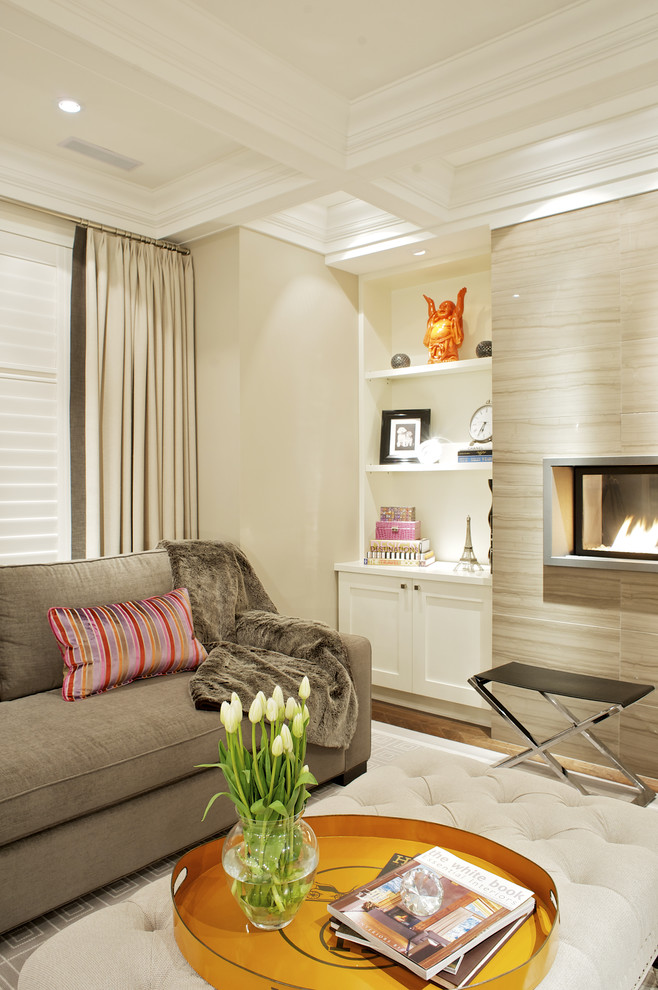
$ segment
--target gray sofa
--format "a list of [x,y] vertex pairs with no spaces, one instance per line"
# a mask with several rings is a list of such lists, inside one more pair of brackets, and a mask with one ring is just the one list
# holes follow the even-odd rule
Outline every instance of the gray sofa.
[[[201,820],[207,800],[222,784],[218,770],[196,770],[194,765],[216,761],[221,728],[217,711],[196,710],[189,694],[190,673],[183,672],[141,680],[73,703],[62,700],[62,659],[46,615],[52,605],[88,606],[113,603],[164,594],[173,588],[169,558],[165,549],[114,557],[71,562],[0,566],[0,872],[4,888],[0,901],[0,931],[4,932],[130,872],[213,835],[235,821],[233,806],[225,797],[216,802],[204,824]],[[362,773],[370,753],[370,643],[359,636],[344,636],[359,703],[356,731],[347,749],[308,747],[308,763],[320,783],[336,778],[345,783]]]

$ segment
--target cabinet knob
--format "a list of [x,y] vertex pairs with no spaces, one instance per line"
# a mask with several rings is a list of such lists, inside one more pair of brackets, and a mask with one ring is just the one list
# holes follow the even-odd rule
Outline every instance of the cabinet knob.
[[405,583],[401,583],[400,587],[401,589],[406,590],[407,588],[407,584]]
[[420,588],[421,587],[417,584],[414,585],[414,590],[419,590]]

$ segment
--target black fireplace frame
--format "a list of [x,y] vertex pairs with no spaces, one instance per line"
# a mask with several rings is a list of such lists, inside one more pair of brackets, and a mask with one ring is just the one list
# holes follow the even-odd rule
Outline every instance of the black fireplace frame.
[[658,553],[636,552],[631,552],[585,548],[583,544],[583,477],[594,475],[634,475],[653,474],[658,476],[658,464],[627,464],[614,463],[603,465],[573,465],[573,534],[574,552],[575,556],[608,559],[625,559],[635,561],[653,561],[658,562]]

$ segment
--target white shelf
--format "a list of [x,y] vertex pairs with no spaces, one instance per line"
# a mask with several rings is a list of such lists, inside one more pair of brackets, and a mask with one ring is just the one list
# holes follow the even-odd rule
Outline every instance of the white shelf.
[[479,371],[491,373],[492,357],[484,358],[467,359],[444,363],[419,365],[405,368],[367,371],[364,376],[366,380],[394,380],[417,377],[431,377],[440,375]]
[[415,463],[411,464],[367,464],[365,470],[370,473],[416,473],[439,472],[459,472],[482,471],[492,473],[492,461],[489,462],[474,462],[425,465]]
[[367,565],[358,560],[334,564],[334,568],[336,572],[365,573],[381,576],[415,578],[421,580],[446,581],[486,586],[491,586],[491,573],[488,564],[480,562],[483,570],[474,572],[455,572],[456,561],[437,561],[433,564],[425,567],[417,567],[401,565]]
[[467,472],[471,471],[492,473],[492,461],[474,462],[458,462],[458,451],[468,449],[469,441],[465,440],[460,443],[444,442],[442,446],[441,458],[439,462],[432,464],[426,464],[402,461],[388,464],[370,463],[365,466],[366,473],[409,473],[448,472]]

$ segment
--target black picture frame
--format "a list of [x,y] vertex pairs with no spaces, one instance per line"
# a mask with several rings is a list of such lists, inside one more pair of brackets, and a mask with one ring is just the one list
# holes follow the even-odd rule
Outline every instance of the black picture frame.
[[421,443],[429,438],[431,409],[411,409],[409,410],[382,410],[382,417],[380,447],[380,464],[418,463],[418,449]]

